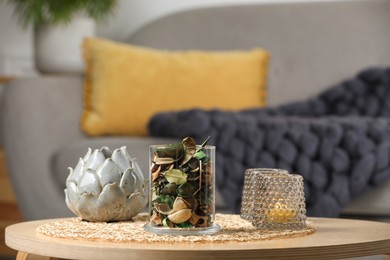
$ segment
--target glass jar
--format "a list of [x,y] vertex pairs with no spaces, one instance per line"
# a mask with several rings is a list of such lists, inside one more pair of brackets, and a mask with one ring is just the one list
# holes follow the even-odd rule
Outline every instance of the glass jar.
[[215,211],[215,147],[209,145],[189,148],[179,144],[172,144],[170,145],[152,145],[149,150],[150,176],[150,187],[149,202],[150,222],[144,227],[146,231],[161,234],[184,235],[196,235],[211,234],[220,231],[220,227],[214,223]]

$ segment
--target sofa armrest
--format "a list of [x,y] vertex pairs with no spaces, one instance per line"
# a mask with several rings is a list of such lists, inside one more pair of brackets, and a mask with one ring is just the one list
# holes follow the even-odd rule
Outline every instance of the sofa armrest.
[[[19,204],[25,219],[35,219],[45,217],[61,217],[70,215],[66,208],[56,202],[64,199],[64,193],[53,182],[50,160],[58,149],[69,142],[83,138],[83,134],[79,128],[79,122],[82,111],[82,77],[40,77],[38,78],[28,78],[15,80],[6,87],[4,95],[3,110],[4,145],[10,178]],[[37,207],[42,209],[49,208],[44,214],[37,214]],[[41,192],[43,188],[46,192]]]

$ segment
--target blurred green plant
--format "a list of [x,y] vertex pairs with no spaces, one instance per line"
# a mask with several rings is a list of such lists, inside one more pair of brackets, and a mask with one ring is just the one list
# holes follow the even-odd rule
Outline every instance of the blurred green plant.
[[8,0],[9,3],[15,7],[14,11],[23,27],[27,27],[31,25],[35,27],[45,24],[68,24],[76,15],[83,15],[91,18],[97,21],[108,17],[113,11],[117,3],[117,0]]

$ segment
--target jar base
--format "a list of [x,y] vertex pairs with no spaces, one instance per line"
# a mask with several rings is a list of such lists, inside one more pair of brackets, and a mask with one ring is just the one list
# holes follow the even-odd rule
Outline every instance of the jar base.
[[159,227],[153,226],[149,224],[144,225],[144,229],[145,231],[157,234],[166,235],[181,235],[186,236],[209,235],[214,234],[220,231],[221,231],[221,227],[217,224],[213,223],[212,226],[204,228],[179,228]]

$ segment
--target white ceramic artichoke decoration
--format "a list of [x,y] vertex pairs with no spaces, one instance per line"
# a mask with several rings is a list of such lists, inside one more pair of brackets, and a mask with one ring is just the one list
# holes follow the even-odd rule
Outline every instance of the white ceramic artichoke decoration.
[[68,168],[70,172],[66,181],[65,198],[68,208],[75,214],[85,220],[96,222],[102,222],[128,220],[135,216],[146,206],[147,202],[145,191],[145,181],[141,170],[136,160],[131,158],[127,152],[125,146],[110,152],[108,147],[103,147],[92,152],[90,148],[84,158],[80,158],[78,163],[75,169]]

